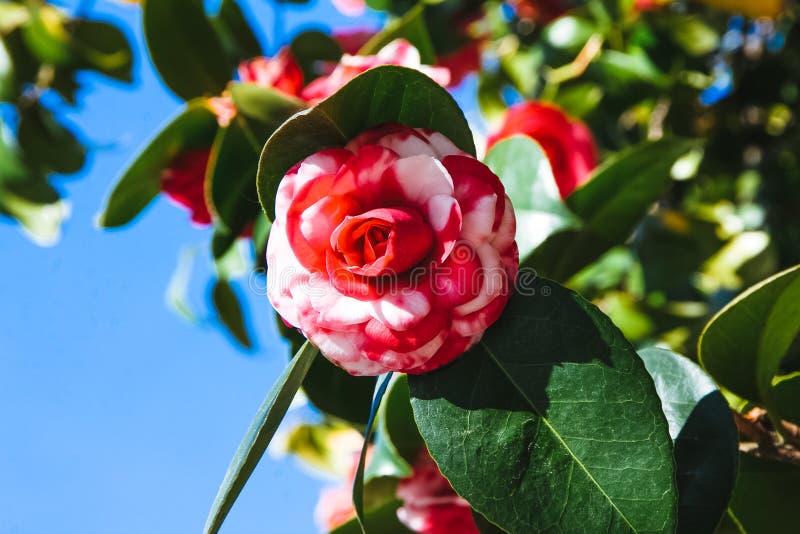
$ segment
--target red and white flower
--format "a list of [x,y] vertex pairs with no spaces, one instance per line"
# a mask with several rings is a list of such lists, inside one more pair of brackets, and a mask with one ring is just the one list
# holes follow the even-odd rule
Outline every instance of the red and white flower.
[[585,124],[568,116],[559,108],[552,104],[537,102],[527,102],[510,107],[503,123],[499,130],[489,137],[487,150],[503,139],[518,134],[527,135],[539,143],[544,151],[550,164],[562,198],[569,196],[575,189],[589,180],[592,172],[597,164],[597,150],[592,133]]
[[[440,471],[424,446],[413,463],[411,476],[400,480],[397,490],[397,498],[403,501],[403,505],[397,510],[397,519],[410,530],[420,534],[479,534],[468,502],[457,494]],[[356,451],[353,465],[348,477],[348,484],[326,488],[322,492],[315,509],[315,520],[323,531],[330,532],[356,517],[352,501],[352,482],[355,477],[359,455]],[[371,456],[372,448],[370,447],[367,458],[367,465]]]
[[[239,80],[243,83],[250,83],[265,87],[273,88],[293,97],[298,97],[303,87],[304,80],[302,71],[290,52],[288,48],[283,48],[273,58],[261,57],[253,58],[243,62],[239,66],[237,72]],[[238,112],[227,89],[221,96],[208,98],[209,105],[217,116],[218,123],[222,127],[227,127]]]
[[415,69],[425,74],[442,86],[447,86],[450,81],[450,71],[446,68],[423,65],[419,51],[405,39],[397,39],[386,45],[375,55],[364,56],[344,54],[331,74],[319,78],[311,82],[301,93],[302,98],[311,104],[321,101],[334,93],[358,75],[374,67],[385,65],[395,65]]
[[397,495],[403,502],[403,506],[397,510],[397,517],[406,527],[415,532],[425,534],[479,534],[469,503],[455,492],[448,481],[442,474],[424,446],[414,463],[412,476],[401,480],[398,486]]
[[287,323],[299,328],[332,361],[354,375],[375,375],[390,371],[421,373],[445,365],[475,344],[506,306],[518,269],[514,210],[499,179],[485,165],[458,149],[451,141],[438,132],[388,124],[364,132],[343,148],[324,150],[297,163],[282,180],[276,197],[276,214],[267,249],[269,300]]

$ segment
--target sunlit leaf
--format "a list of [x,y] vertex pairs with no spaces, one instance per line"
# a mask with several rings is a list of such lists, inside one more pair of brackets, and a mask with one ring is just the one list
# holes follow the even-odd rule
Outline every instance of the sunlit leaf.
[[726,510],[731,497],[736,479],[738,460],[738,433],[727,402],[712,380],[695,364],[686,358],[664,349],[648,348],[638,352],[654,380],[670,429],[670,434],[675,444],[675,455],[679,502],[677,533],[712,533]]
[[289,364],[270,390],[249,428],[230,465],[215,499],[203,530],[204,534],[217,534],[224,520],[265,451],[287,411],[309,368],[318,355],[318,349],[307,342]]
[[550,281],[539,279],[525,288],[528,296],[514,295],[504,313],[503,319],[489,329],[480,343],[452,364],[428,374],[409,376],[414,414],[421,433],[434,459],[456,491],[489,520],[512,533],[558,530],[566,532],[589,532],[672,531],[677,517],[677,492],[675,488],[672,443],[659,398],[642,361],[610,320],[580,296]]
[[162,171],[167,168],[174,158],[187,149],[211,147],[218,128],[216,117],[203,99],[191,102],[156,135],[135,158],[125,171],[113,189],[99,218],[98,223],[102,228],[110,228],[122,226],[132,221],[161,191],[161,179]]

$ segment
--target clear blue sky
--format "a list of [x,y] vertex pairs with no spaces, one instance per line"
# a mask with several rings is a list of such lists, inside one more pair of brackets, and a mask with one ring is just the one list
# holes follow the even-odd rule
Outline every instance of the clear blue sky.
[[[56,180],[74,207],[60,244],[48,250],[31,244],[12,224],[0,225],[0,534],[174,534],[199,532],[229,460],[261,400],[285,363],[285,348],[274,333],[268,301],[239,287],[248,297],[251,324],[258,333],[258,350],[251,354],[239,352],[215,327],[187,324],[164,306],[164,291],[182,246],[196,244],[204,255],[208,233],[191,227],[186,214],[160,199],[138,222],[118,232],[100,232],[92,222],[118,173],[146,138],[180,106],[156,77],[143,51],[138,8],[97,0],[90,15],[120,23],[136,44],[135,84],[127,87],[93,75],[81,75],[87,87],[80,95],[78,111],[62,110],[95,150],[81,175]],[[229,533],[314,533],[312,510],[323,482],[304,473],[293,460],[265,458],[234,508],[224,530]],[[288,36],[304,25],[346,27],[360,23],[337,14],[325,0],[305,6],[283,5]],[[271,3],[265,0],[247,0],[246,5],[270,51],[274,50]],[[202,265],[192,289],[196,307],[203,309],[207,268]],[[77,0],[56,2],[73,10]]]

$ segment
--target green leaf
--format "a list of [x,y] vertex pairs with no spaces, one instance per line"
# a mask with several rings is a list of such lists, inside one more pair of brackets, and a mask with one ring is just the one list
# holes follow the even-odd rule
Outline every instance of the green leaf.
[[[371,376],[353,376],[323,357],[316,360],[309,371],[303,383],[303,390],[311,404],[325,414],[347,422],[362,430],[369,420],[371,402],[376,385],[376,378]],[[306,339],[299,330],[287,326],[276,312],[276,323],[279,334],[290,343],[290,348],[294,352]]]
[[322,358],[315,363],[303,384],[303,389],[312,404],[322,412],[361,427],[368,421],[370,400],[375,386],[375,377],[352,376],[326,359]]
[[800,266],[796,266],[771,277],[752,287],[740,295],[719,312],[707,325],[700,338],[698,348],[701,363],[717,382],[740,397],[755,403],[765,405],[772,415],[782,417],[796,414],[796,406],[784,406],[781,402],[792,401],[800,397],[800,391],[787,392],[787,387],[792,389],[798,382],[792,380],[783,384],[781,395],[773,395],[773,382],[780,373],[780,365],[791,344],[800,331],[800,308],[797,304],[800,299]]
[[115,79],[128,82],[132,81],[132,75],[133,53],[125,35],[120,29],[109,23],[79,19],[71,22],[71,44],[80,59],[76,67],[93,69]]
[[143,6],[143,24],[147,47],[154,65],[165,83],[176,95],[185,100],[201,96],[220,94],[231,79],[232,69],[227,59],[221,42],[211,23],[204,12],[203,0],[158,0],[145,2]]
[[227,280],[223,279],[218,279],[214,285],[212,294],[214,306],[221,324],[227,329],[240,344],[246,348],[252,348],[252,344],[245,323],[241,304],[238,297]]
[[301,33],[295,37],[290,46],[291,54],[300,66],[304,75],[304,80],[306,84],[313,80],[321,75],[320,64],[324,62],[335,63],[339,61],[343,53],[339,44],[330,36],[324,33],[312,30]]
[[255,251],[255,268],[257,273],[266,274],[267,265],[266,262],[266,249],[271,228],[271,223],[266,217],[262,211],[255,222],[252,238]]
[[573,54],[577,54],[597,30],[587,19],[570,16],[564,16],[558,18],[544,28],[542,34],[542,38],[548,45],[558,49],[562,49]]
[[78,141],[73,133],[57,121],[52,112],[39,104],[35,103],[20,110],[20,117],[18,135],[18,143],[22,148],[26,159],[31,166],[39,168],[43,172],[54,172],[62,174],[71,174],[79,171],[84,165],[86,153],[84,146]]
[[[0,182],[7,181],[26,181],[32,175],[36,175],[36,172],[28,169],[19,152],[19,146],[10,129],[0,117]],[[44,176],[39,175],[37,181],[44,181]]]
[[382,400],[392,376],[391,372],[385,375],[379,383],[374,395],[369,417],[364,434],[364,440],[353,484],[353,503],[356,514],[356,517],[364,532],[367,533],[364,510],[365,502],[364,498],[365,468],[367,449],[372,437],[374,420]]
[[481,534],[505,534],[506,531],[500,528],[492,523],[482,515],[473,509],[471,510],[473,518],[475,522],[476,526]]
[[771,393],[772,402],[780,417],[800,426],[800,373],[795,372],[788,375],[777,376],[773,382]]
[[21,27],[24,40],[30,52],[42,62],[58,66],[74,63],[76,59],[70,43],[70,36],[65,26],[66,18],[64,14],[51,6],[30,2],[25,2],[29,12],[29,22]]
[[688,55],[697,57],[706,55],[716,51],[719,47],[720,38],[717,32],[699,15],[680,15],[665,11],[651,19],[656,27],[662,29],[668,33],[670,38]]
[[223,226],[224,232],[231,236],[240,236],[248,225],[252,224],[260,212],[256,187],[256,177],[259,153],[254,136],[246,120],[237,116],[227,127],[219,130],[211,152],[207,176],[210,204],[217,218],[216,224]]
[[270,220],[274,220],[274,200],[280,180],[291,167],[304,158],[326,148],[341,146],[368,128],[390,122],[398,122],[407,126],[437,130],[449,138],[458,147],[471,154],[475,154],[473,139],[465,118],[457,104],[447,91],[425,75],[415,70],[396,66],[380,66],[358,76],[333,95],[315,106],[297,114],[283,124],[268,140],[262,153],[258,177],[258,187],[260,201]]
[[259,42],[236,0],[223,0],[218,15],[212,18],[211,22],[218,35],[219,39],[231,65],[235,66],[244,60],[262,55],[262,49]]
[[4,34],[8,33],[25,24],[29,21],[30,17],[27,6],[16,3],[7,2],[0,5],[0,33]]
[[797,497],[800,484],[800,466],[765,459],[742,453],[740,457],[739,475],[730,508],[730,514],[743,532],[755,534],[768,533],[795,532],[797,528]]
[[712,533],[727,509],[736,479],[738,459],[738,432],[727,402],[712,380],[695,364],[686,358],[664,349],[650,348],[639,351],[639,355],[653,378],[670,428],[670,434],[674,442],[679,503],[677,533]]
[[204,528],[204,534],[216,534],[241,491],[264,453],[278,426],[285,415],[305,375],[318,354],[318,349],[310,343],[306,342],[272,387],[257,413],[237,451],[227,471],[213,504]]
[[560,87],[556,96],[553,101],[568,114],[577,117],[584,117],[596,109],[603,99],[604,93],[602,86],[592,83],[585,82],[572,85],[564,86]]
[[578,295],[548,280],[538,279],[526,289],[529,296],[514,294],[499,322],[492,326],[479,344],[450,365],[433,372],[409,377],[414,415],[422,435],[434,459],[453,486],[480,514],[510,533],[551,531],[572,532],[667,532],[675,529],[677,496],[674,478],[672,441],[653,382],[633,348],[606,316]]
[[590,64],[589,71],[599,71],[602,78],[602,83],[609,93],[624,93],[633,91],[639,86],[645,85],[664,89],[670,86],[670,78],[658,69],[643,50],[634,48],[627,52],[612,50],[605,50]]
[[401,17],[392,21],[380,32],[374,35],[359,51],[359,55],[375,55],[385,46],[397,39],[404,39],[419,50],[422,63],[433,65],[436,61],[436,54],[424,18],[426,6],[425,2],[421,2]]
[[175,157],[186,150],[211,146],[218,128],[216,117],[204,100],[196,100],[191,102],[156,135],[128,167],[112,191],[98,221],[99,226],[103,228],[112,228],[124,225],[132,221],[161,191],[161,174],[170,164]]
[[517,220],[516,240],[519,247],[520,257],[525,257],[554,232],[567,228],[579,226],[581,222],[566,206],[562,200],[549,162],[540,145],[529,137],[520,135],[502,141],[493,147],[484,161],[494,173],[499,176],[513,205]]
[[410,401],[410,394],[406,375],[396,377],[390,386],[377,415],[377,425],[372,458],[365,471],[365,481],[369,481],[375,478],[384,477],[406,478],[413,475],[412,467],[423,444],[422,440],[413,417]]
[[70,213],[70,208],[68,203],[60,199],[58,193],[47,182],[33,181],[11,182],[0,183],[0,214],[8,214],[19,222],[30,239],[40,246],[54,246],[60,238],[61,232],[61,225]]
[[595,260],[612,247],[623,242],[628,238],[652,205],[671,185],[670,171],[674,163],[694,146],[697,142],[685,139],[674,138],[653,142],[646,142],[631,148],[611,158],[593,173],[591,180],[567,198],[567,206],[584,221],[582,229],[567,229],[552,235],[534,251],[525,264],[534,267],[540,274],[564,281]]
[[264,139],[258,140],[258,153],[269,135],[288,118],[305,107],[305,103],[299,99],[293,98],[282,92],[272,88],[249,83],[237,83],[231,86],[231,96],[238,111],[249,118],[258,120],[269,130]]

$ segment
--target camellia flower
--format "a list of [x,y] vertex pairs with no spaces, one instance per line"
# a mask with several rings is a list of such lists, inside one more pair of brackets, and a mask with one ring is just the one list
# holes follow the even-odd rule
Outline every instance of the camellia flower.
[[489,137],[487,150],[501,140],[516,134],[526,135],[537,141],[545,152],[551,166],[562,198],[566,198],[578,187],[589,180],[592,170],[597,166],[597,151],[593,135],[585,124],[569,117],[559,108],[551,104],[536,102],[527,102],[510,107],[500,130]]
[[[448,481],[441,473],[425,447],[423,447],[412,467],[413,475],[399,481],[397,492],[397,497],[404,502],[397,512],[398,519],[411,531],[422,534],[478,534],[478,530],[473,518],[469,504],[454,491]],[[349,484],[325,489],[321,494],[315,510],[316,523],[326,531],[331,531],[353,519],[356,515],[352,502],[352,481],[355,477],[358,455],[348,478]],[[369,459],[371,450],[367,453]]]
[[334,7],[342,14],[352,17],[361,16],[366,10],[366,4],[365,0],[333,0]]
[[173,202],[187,209],[191,214],[192,222],[199,225],[207,225],[211,223],[211,216],[204,197],[204,180],[211,148],[201,148],[186,151],[178,155],[172,162],[169,168],[162,171],[161,180],[161,189]]
[[479,70],[481,66],[481,53],[479,41],[472,41],[467,44],[456,51],[438,58],[437,65],[448,69],[450,73],[450,80],[447,86],[451,88],[459,86],[466,76],[471,73]]
[[312,81],[301,93],[302,98],[312,104],[320,101],[334,93],[358,75],[372,68],[383,65],[397,65],[415,69],[425,74],[442,86],[447,86],[450,81],[450,72],[446,68],[423,65],[418,50],[405,39],[397,39],[383,47],[376,55],[364,56],[344,54],[332,73]]
[[442,474],[424,446],[413,466],[413,475],[400,481],[396,495],[403,501],[403,506],[397,512],[398,518],[406,527],[415,532],[426,534],[478,534],[479,532],[471,512],[470,505],[452,489],[451,485]]
[[449,139],[437,132],[389,123],[362,133],[343,148],[324,150],[297,163],[283,178],[276,196],[276,213],[267,248],[269,300],[286,322],[300,329],[327,357],[353,375],[375,375],[390,371],[422,373],[447,364],[476,343],[505,308],[518,270],[514,211],[499,179],[482,163],[458,149]]
[[[242,62],[239,66],[237,72],[239,80],[244,83],[251,83],[266,87],[270,87],[294,97],[299,96],[304,84],[303,73],[299,66],[292,56],[288,48],[283,48],[272,58],[258,57]],[[236,115],[237,111],[227,89],[221,96],[209,98],[209,105],[217,116],[218,123],[222,127],[227,127]]]

